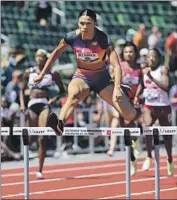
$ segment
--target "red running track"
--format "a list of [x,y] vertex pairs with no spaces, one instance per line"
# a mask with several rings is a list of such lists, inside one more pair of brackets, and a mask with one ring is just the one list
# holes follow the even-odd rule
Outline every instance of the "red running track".
[[[44,175],[45,179],[41,180],[35,180],[35,173],[38,167],[30,167],[30,199],[126,199],[125,171],[125,160],[115,160],[111,161],[89,162],[73,164],[64,164],[48,166],[44,166]],[[148,172],[143,172],[141,169],[143,159],[139,159],[137,166],[138,171],[135,176],[132,177],[131,182],[131,195],[132,199],[154,199],[155,197],[154,163]],[[2,199],[24,199],[24,195],[23,168],[18,168],[16,169],[6,169],[2,170]],[[168,177],[166,170],[166,157],[160,157],[160,199],[177,199],[177,174],[176,170],[173,177]],[[175,168],[177,168],[177,155],[175,155],[174,160]]]

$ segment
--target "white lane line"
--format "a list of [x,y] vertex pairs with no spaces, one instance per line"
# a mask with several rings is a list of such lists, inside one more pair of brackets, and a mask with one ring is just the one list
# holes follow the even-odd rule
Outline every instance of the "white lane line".
[[[96,198],[101,200],[108,199],[113,199],[126,197],[126,195],[125,194],[121,194],[123,195],[112,196],[100,198]],[[131,196],[137,196],[145,194],[151,194],[155,193],[155,190],[151,190],[151,191],[142,192],[138,193],[131,193]],[[161,189],[160,192],[163,192],[176,190],[177,192],[177,187],[172,187],[174,188]]]
[[[65,163],[57,163],[47,164],[51,161],[49,160],[46,161],[46,165],[45,166],[50,168],[51,167],[55,165],[56,166],[60,167],[64,166],[63,167],[70,165],[81,165],[85,164],[89,165],[96,164],[94,165],[98,164],[101,165],[105,162],[110,163],[108,162],[113,162],[112,164],[116,162],[120,162],[119,163],[126,161],[124,159],[120,158],[116,158],[116,156],[112,158],[111,158],[107,156],[104,160],[86,161],[88,160],[82,161],[77,161],[77,160],[74,162],[72,161],[68,163],[69,162]],[[16,168],[3,168],[3,166],[1,170],[8,173],[8,172],[18,169],[18,170],[22,169],[23,171],[23,167],[19,166],[14,167]],[[34,170],[39,166],[35,164],[31,164],[31,168]],[[141,159],[145,159],[142,157],[138,158]],[[160,157],[163,159],[164,159],[164,156]],[[176,156],[177,158],[177,155]]]
[[[111,162],[114,162],[114,163],[111,164],[115,164],[115,161],[116,162],[121,163],[125,163],[125,159],[118,158],[117,159],[115,155],[114,159],[105,158],[105,160],[95,161],[75,161],[73,164],[72,160],[70,163],[59,163],[61,164],[55,163],[49,164],[46,162],[45,166],[47,167],[51,167],[56,166],[60,167],[64,166],[63,167],[70,165],[80,165],[85,164],[89,165],[94,164],[96,165],[98,162],[100,166],[101,165],[105,163],[103,162],[107,162],[108,165],[110,161]],[[17,169],[20,170],[20,169],[23,170],[23,167],[16,166],[15,168],[4,168],[4,170],[2,166],[1,171],[4,173],[8,173],[12,171]],[[36,170],[37,167],[38,169],[38,165],[32,165],[31,168],[32,170]],[[141,163],[145,158],[146,157],[141,157],[137,159],[140,160]],[[165,159],[165,157],[166,156],[162,155],[161,154],[160,159]],[[174,154],[173,157],[175,159],[177,159],[177,154]],[[50,162],[49,160],[48,162]],[[3,166],[3,163],[2,164]]]
[[[76,171],[85,170],[92,169],[107,168],[117,167],[121,166],[125,166],[125,161],[122,163],[113,164],[97,165],[93,166],[79,167],[74,167],[63,169],[46,170],[45,169],[44,174],[58,173],[61,172]],[[1,176],[2,178],[7,177],[15,177],[22,176],[25,174],[23,173],[15,173],[13,174],[2,174]],[[166,159],[162,159],[161,158],[160,163],[163,163],[167,161]],[[30,172],[29,175],[34,175],[37,173],[35,172]],[[137,162],[137,164],[142,164],[143,162],[144,161],[141,161]],[[176,159],[173,160],[176,161],[177,161],[177,157]]]
[[[93,173],[88,175],[86,174],[87,175],[73,176],[68,178],[68,177],[59,178],[55,178],[49,179],[51,178],[46,179],[38,180],[29,181],[29,184],[41,183],[45,182],[58,181],[67,180],[71,178],[72,179],[86,178],[97,177],[104,176],[115,175],[119,175],[124,174],[127,172],[125,170],[121,171],[117,172],[118,171],[113,172],[97,173],[93,174]],[[13,186],[24,184],[24,180],[23,182],[13,182],[2,184],[1,185],[2,187]],[[167,169],[166,168],[166,166],[162,167],[161,166],[161,170]],[[150,168],[149,171],[154,171],[154,168]],[[138,172],[143,172],[143,170],[141,169],[139,170],[136,171]]]
[[[126,182],[127,181],[123,181],[119,182],[106,183],[98,184],[88,185],[73,187],[59,189],[49,190],[43,190],[36,192],[32,192],[28,194],[30,195],[35,195],[49,193],[64,191],[68,191],[82,189],[90,188],[101,187],[115,185],[125,184]],[[143,179],[132,180],[131,183],[150,181],[154,180],[154,176],[153,178],[149,178]],[[24,193],[17,193],[19,194],[15,194],[5,195],[1,197],[3,198],[8,198],[20,196],[24,196]],[[161,180],[170,178],[167,176],[163,176],[159,178],[161,179]],[[177,177],[177,175],[172,176],[175,177]]]
[[[125,161],[124,163],[114,164],[99,165],[83,167],[78,167],[70,168],[62,169],[46,170],[45,169],[44,174],[49,174],[57,172],[57,173],[60,172],[76,171],[85,170],[92,169],[107,168],[117,167],[121,166],[125,166]],[[23,173],[16,173],[12,174],[5,174],[0,177],[13,177],[22,176],[25,174]],[[30,172],[29,175],[33,175],[37,173],[35,172]]]

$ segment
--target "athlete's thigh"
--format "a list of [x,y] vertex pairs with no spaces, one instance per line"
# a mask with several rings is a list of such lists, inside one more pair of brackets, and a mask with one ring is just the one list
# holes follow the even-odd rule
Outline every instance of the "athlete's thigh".
[[38,126],[41,127],[45,127],[47,124],[47,119],[50,112],[50,108],[48,108],[50,107],[46,108],[42,111],[41,112],[39,116],[38,122]]
[[121,98],[119,102],[114,102],[114,104],[112,98],[114,89],[114,85],[112,85],[114,84],[110,85],[103,89],[99,94],[100,97],[115,108],[120,114],[120,115],[128,120],[130,119],[131,120],[134,115],[135,117],[136,111],[134,108],[134,107],[128,97],[123,93]]
[[68,86],[68,98],[74,98],[80,100],[82,100],[89,95],[90,91],[90,88],[88,84],[83,80],[79,78],[75,78],[73,79],[72,79]]
[[[50,112],[49,106],[48,108],[46,108],[40,112],[42,113],[39,114],[38,125],[40,127],[46,127],[47,126],[47,122],[48,116]],[[42,136],[38,136],[38,141],[39,145],[43,143],[44,142],[45,142],[46,137],[41,135]]]
[[[38,127],[38,118],[37,114],[32,111],[33,110],[28,109],[27,120],[27,126],[30,127]],[[29,145],[31,145],[35,140],[36,142],[37,137],[35,136],[29,136]]]
[[37,127],[38,125],[38,117],[36,113],[29,109],[28,111],[27,120],[27,126],[32,127]]
[[[44,107],[42,111],[40,112],[38,120],[38,126],[41,127],[46,127],[47,123],[48,116],[50,112],[50,108],[49,105],[44,105]],[[40,145],[42,141],[43,142],[45,141],[43,140],[47,137],[43,136],[38,136],[38,141]]]
[[157,119],[153,114],[151,109],[150,109],[146,107],[144,107],[143,112],[143,121],[145,126],[152,126],[155,122]]
[[160,114],[159,118],[158,118],[160,126],[171,126],[172,122],[171,109],[171,107],[169,106],[162,106],[164,107],[159,107],[159,110],[158,111]]

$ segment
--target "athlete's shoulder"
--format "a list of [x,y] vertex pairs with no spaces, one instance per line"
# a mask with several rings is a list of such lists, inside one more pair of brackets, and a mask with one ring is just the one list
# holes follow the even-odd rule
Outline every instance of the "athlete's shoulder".
[[169,70],[170,69],[166,66],[162,65],[161,67],[160,65],[161,73],[163,74],[167,74]]
[[72,45],[74,41],[78,36],[80,33],[81,32],[77,29],[75,30],[74,30],[65,34],[64,39],[64,40],[67,44]]
[[96,36],[101,48],[105,49],[109,46],[113,44],[112,43],[108,36],[104,31],[97,27],[96,28],[96,33],[95,31]]

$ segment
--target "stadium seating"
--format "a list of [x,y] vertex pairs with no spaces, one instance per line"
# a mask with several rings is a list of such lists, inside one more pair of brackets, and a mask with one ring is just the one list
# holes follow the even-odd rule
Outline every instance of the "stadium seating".
[[[17,35],[20,41],[20,43],[24,45],[27,54],[30,60],[30,64],[34,64],[34,55],[35,51],[39,48],[44,48],[50,52],[57,44],[59,40],[63,37],[64,33],[73,30],[77,25],[77,19],[79,11],[84,8],[90,8],[94,10],[102,17],[104,29],[110,36],[114,41],[118,38],[122,37],[125,38],[126,31],[130,28],[132,28],[136,30],[139,23],[145,23],[147,27],[149,33],[153,25],[157,25],[162,32],[163,40],[165,40],[165,38],[172,30],[172,29],[177,22],[177,7],[173,7],[169,2],[142,2],[104,1],[74,1],[56,2],[52,2],[52,5],[56,6],[59,9],[65,11],[66,18],[66,22],[67,26],[61,25],[59,24],[55,27],[50,24],[44,27],[40,26],[36,21],[35,16],[35,11],[36,3],[29,1],[26,6],[22,8],[15,6],[15,4],[2,5],[1,10],[1,28],[2,33],[6,35],[13,34]],[[66,54],[61,57],[60,62],[63,63],[74,62],[74,58],[71,53],[71,50],[68,50]]]

